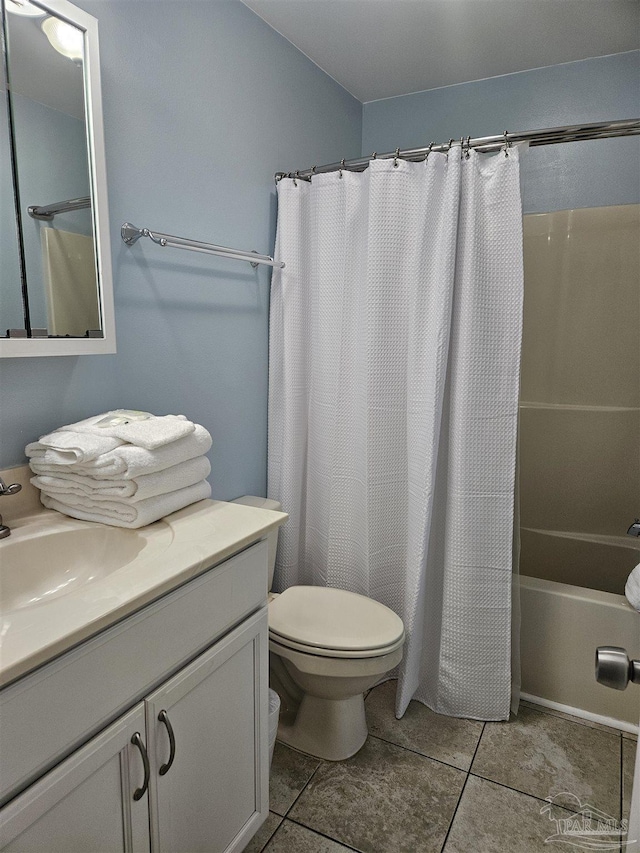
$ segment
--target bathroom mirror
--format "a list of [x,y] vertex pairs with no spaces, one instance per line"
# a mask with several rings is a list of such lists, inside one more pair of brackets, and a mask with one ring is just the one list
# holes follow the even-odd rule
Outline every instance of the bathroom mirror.
[[0,81],[2,114],[0,120],[0,181],[2,226],[0,248],[0,355],[7,356],[71,355],[115,352],[115,339],[97,27],[97,20],[65,0],[2,0],[2,29],[4,64]]

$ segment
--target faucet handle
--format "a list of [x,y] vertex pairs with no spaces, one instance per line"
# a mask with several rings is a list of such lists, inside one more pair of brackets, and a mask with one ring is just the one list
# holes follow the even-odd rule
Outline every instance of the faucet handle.
[[16,483],[7,486],[4,481],[0,476],[0,496],[7,495],[12,495],[18,493],[22,488],[22,484]]
[[627,532],[628,535],[636,536],[640,537],[640,518],[636,518],[635,520],[628,529]]

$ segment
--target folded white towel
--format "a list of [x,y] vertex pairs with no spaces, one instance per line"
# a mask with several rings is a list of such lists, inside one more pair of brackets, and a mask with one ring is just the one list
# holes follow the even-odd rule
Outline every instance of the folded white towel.
[[640,563],[631,572],[627,580],[625,587],[625,594],[629,602],[634,608],[640,612]]
[[58,430],[41,437],[38,441],[28,444],[25,449],[26,457],[35,458],[47,464],[64,465],[81,464],[92,461],[98,457],[124,444],[122,440],[108,435],[90,434],[81,434],[64,430]]
[[193,485],[206,478],[211,470],[210,461],[204,456],[199,456],[152,474],[142,475],[134,479],[101,479],[64,470],[54,475],[44,474],[33,477],[30,481],[37,488],[62,501],[69,495],[96,500],[112,500],[119,501],[126,499],[133,503]]
[[194,432],[195,425],[183,415],[153,416],[144,420],[133,420],[128,423],[115,426],[99,426],[98,423],[116,412],[107,412],[63,427],[64,431],[101,436],[106,436],[116,438],[133,445],[152,450],[168,444],[186,436]]
[[193,432],[185,437],[151,451],[140,447],[124,444],[85,463],[53,462],[44,449],[37,449],[28,454],[32,471],[39,475],[58,475],[62,470],[103,479],[135,479],[143,475],[151,474],[206,453],[212,447],[212,439],[210,433],[197,423]]
[[64,501],[50,496],[43,492],[39,493],[44,506],[58,511],[74,518],[126,528],[138,528],[151,523],[193,503],[211,497],[211,488],[207,480],[178,490],[134,503],[123,501],[95,501],[88,499],[83,500],[72,496],[66,496]]

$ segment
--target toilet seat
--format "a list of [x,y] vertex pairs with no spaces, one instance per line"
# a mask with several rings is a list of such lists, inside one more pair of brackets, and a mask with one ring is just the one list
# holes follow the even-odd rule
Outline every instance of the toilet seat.
[[269,635],[273,642],[299,652],[323,657],[344,658],[362,658],[383,657],[401,647],[404,641],[404,627],[401,619],[388,607],[372,599],[344,590],[324,587],[304,586],[292,586],[269,602]]

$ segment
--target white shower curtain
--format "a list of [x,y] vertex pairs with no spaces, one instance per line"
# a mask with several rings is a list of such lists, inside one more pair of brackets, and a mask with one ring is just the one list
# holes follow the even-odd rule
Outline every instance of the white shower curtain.
[[424,163],[375,159],[364,173],[336,172],[314,176],[312,182],[280,180],[276,254],[287,266],[274,272],[271,295],[268,492],[291,515],[281,534],[274,589],[303,584],[334,586],[367,595],[391,607],[404,621],[407,639],[400,669],[396,713],[400,717],[413,697],[440,713],[486,720],[508,718],[511,693],[511,615],[514,490],[523,286],[521,209],[518,150],[489,157],[472,152],[467,160],[455,148],[449,156],[433,152]]

